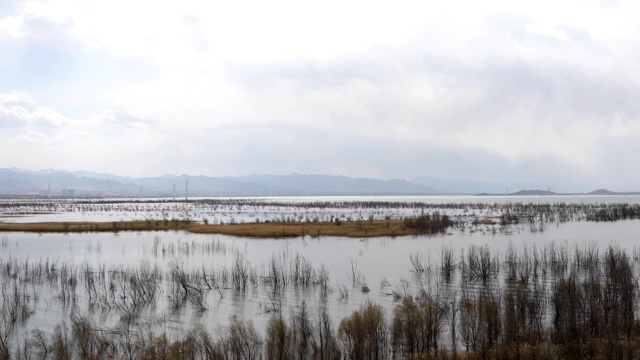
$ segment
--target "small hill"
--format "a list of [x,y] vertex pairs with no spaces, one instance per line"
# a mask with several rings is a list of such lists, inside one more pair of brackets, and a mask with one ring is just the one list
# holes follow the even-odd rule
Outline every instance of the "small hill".
[[615,192],[605,189],[598,189],[585,194],[588,195],[619,195],[622,193]]

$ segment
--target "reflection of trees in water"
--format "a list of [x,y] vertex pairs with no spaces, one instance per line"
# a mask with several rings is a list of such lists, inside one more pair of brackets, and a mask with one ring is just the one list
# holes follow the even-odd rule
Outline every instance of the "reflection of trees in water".
[[[322,299],[341,296],[339,288],[332,291],[325,267],[314,268],[305,256],[285,250],[273,254],[269,266],[261,269],[251,265],[239,249],[211,244],[210,251],[229,251],[234,258],[230,265],[218,267],[190,267],[176,261],[165,270],[147,262],[127,267],[84,264],[77,266],[49,259],[29,260],[8,259],[0,262],[1,289],[0,355],[20,358],[52,356],[162,358],[190,355],[196,358],[228,358],[251,359],[266,355],[270,358],[377,358],[421,356],[453,356],[453,351],[483,357],[519,353],[524,359],[535,353],[540,358],[586,358],[609,354],[626,357],[640,350],[638,320],[638,268],[635,259],[625,250],[612,246],[602,249],[593,244],[557,246],[553,243],[542,248],[510,246],[504,254],[492,253],[488,247],[470,246],[456,257],[448,246],[443,245],[437,262],[414,254],[406,262],[415,269],[413,280],[401,279],[401,287],[388,294],[398,297],[392,313],[370,300],[334,326]],[[250,300],[255,292],[267,294],[271,302],[263,308],[273,318],[265,330],[256,329],[251,321],[232,320],[231,324],[214,329],[198,326],[191,329],[173,328],[171,317],[186,313],[201,314],[222,298],[230,296],[240,302]],[[42,301],[71,315],[49,332],[33,329],[29,334],[22,331]],[[362,291],[362,275],[352,259],[352,291]],[[317,295],[318,305],[308,306],[309,297],[286,296],[284,290]],[[161,254],[163,245],[155,243],[151,253]],[[168,316],[157,315],[160,309],[166,309]],[[389,285],[381,284],[381,296]],[[109,318],[117,320],[104,323],[101,319]]]

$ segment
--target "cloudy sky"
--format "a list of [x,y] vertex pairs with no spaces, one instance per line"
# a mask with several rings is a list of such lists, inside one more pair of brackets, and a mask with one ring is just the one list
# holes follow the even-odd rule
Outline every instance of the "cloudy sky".
[[640,21],[640,3],[633,1],[360,1],[272,1],[1,0],[0,5],[0,167],[79,169],[133,176],[172,174],[230,175],[299,173],[409,179],[420,176],[447,177],[492,181],[587,182],[618,189],[640,189]]

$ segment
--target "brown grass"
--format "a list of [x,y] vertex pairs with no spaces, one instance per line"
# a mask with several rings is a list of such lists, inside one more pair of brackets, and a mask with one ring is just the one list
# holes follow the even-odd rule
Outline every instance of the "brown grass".
[[102,222],[50,222],[28,223],[0,223],[0,231],[37,232],[108,232],[131,231],[154,231],[177,230],[185,229],[192,224],[186,221],[164,220],[153,221],[148,219],[147,221],[124,221]]
[[369,237],[416,235],[424,232],[418,229],[407,228],[401,220],[345,221],[338,224],[331,222],[301,223],[275,222],[250,223],[223,225],[208,225],[176,220],[148,220],[142,221],[88,222],[55,222],[33,223],[0,223],[0,231],[41,232],[108,232],[131,231],[152,231],[185,230],[193,233],[212,234],[223,234],[237,236],[260,238],[271,238],[296,237],[306,235],[314,237],[321,236]]
[[363,221],[341,222],[339,226],[333,222],[295,223],[272,222],[266,223],[251,223],[227,225],[193,225],[188,230],[195,233],[217,233],[240,236],[264,238],[279,237],[295,237],[305,235],[309,235],[314,237],[321,236],[371,237],[388,236],[397,236],[419,234],[419,231],[405,227],[402,220],[375,220],[373,221]]
[[476,219],[471,223],[474,225],[495,225],[499,223],[493,219],[489,218],[485,218],[486,219]]

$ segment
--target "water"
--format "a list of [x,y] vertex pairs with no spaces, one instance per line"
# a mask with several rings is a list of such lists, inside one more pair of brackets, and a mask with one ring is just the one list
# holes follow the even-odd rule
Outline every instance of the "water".
[[[456,257],[472,245],[488,245],[493,252],[503,254],[511,242],[518,248],[535,245],[540,249],[552,242],[571,246],[597,242],[601,244],[616,244],[631,250],[637,243],[637,235],[640,230],[640,221],[634,220],[615,223],[569,223],[547,228],[542,232],[532,233],[526,228],[520,227],[510,234],[477,231],[473,233],[454,230],[448,235],[391,238],[357,239],[333,237],[281,239],[248,239],[219,235],[201,235],[182,232],[138,233],[37,234],[21,233],[7,233],[8,245],[0,249],[0,258],[5,261],[9,259],[39,261],[50,261],[78,267],[86,263],[93,267],[122,268],[135,267],[142,263],[167,271],[173,264],[181,264],[190,269],[231,267],[236,250],[261,274],[266,274],[269,261],[274,255],[286,254],[289,258],[298,253],[308,259],[316,270],[325,265],[329,273],[331,290],[323,299],[315,289],[287,289],[286,295],[279,299],[285,309],[296,304],[302,299],[313,305],[321,303],[329,308],[333,319],[337,322],[355,310],[369,298],[390,311],[396,303],[389,293],[401,286],[404,278],[412,283],[411,292],[415,293],[415,285],[412,280],[416,275],[409,260],[411,254],[420,253],[425,263],[439,264],[442,245],[452,245]],[[212,290],[207,297],[208,310],[197,316],[186,311],[183,316],[175,316],[173,320],[186,325],[201,324],[212,326],[228,324],[231,319],[252,319],[260,328],[266,325],[272,314],[264,309],[270,303],[268,287],[257,287],[244,296],[234,297],[232,291],[226,290],[222,299]],[[27,325],[48,329],[68,315],[65,311],[56,311],[56,300],[51,300],[44,309],[38,308]],[[362,284],[353,287],[352,264],[370,290],[369,294],[361,292]],[[227,251],[206,253],[198,250],[207,244],[221,244]],[[337,288],[345,285],[350,293],[348,299],[340,299]],[[157,311],[170,312],[164,301],[160,301]],[[159,239],[159,251],[154,253],[154,239]],[[113,312],[111,321],[116,321],[119,313]],[[82,308],[82,297],[78,302]],[[61,317],[56,320],[56,312]],[[390,284],[383,287],[382,282]]]
[[[37,327],[50,334],[58,323],[68,321],[72,310],[88,314],[104,327],[115,326],[123,320],[124,311],[115,307],[108,309],[91,303],[83,282],[82,268],[98,269],[105,268],[107,273],[147,266],[162,275],[156,302],[140,310],[139,319],[162,319],[162,326],[171,332],[199,325],[212,329],[227,325],[236,320],[252,320],[259,332],[263,332],[275,311],[280,311],[286,316],[304,301],[313,308],[326,307],[335,325],[369,300],[381,305],[390,317],[399,300],[391,294],[396,293],[417,296],[421,289],[434,292],[455,284],[460,275],[458,270],[453,283],[443,284],[415,271],[410,261],[410,256],[418,254],[427,268],[437,272],[443,246],[452,246],[456,260],[473,245],[487,246],[500,261],[510,245],[520,250],[526,247],[542,249],[551,244],[571,249],[596,244],[600,249],[611,244],[636,252],[637,236],[640,231],[640,219],[614,222],[586,222],[548,223],[532,226],[525,224],[502,227],[498,225],[482,225],[451,229],[445,234],[391,238],[358,239],[337,237],[278,239],[250,239],[219,235],[193,234],[181,231],[60,234],[1,233],[0,260],[31,264],[47,262],[78,269],[77,297],[75,301],[65,302],[60,299],[59,284],[25,284],[32,295],[38,294],[40,299],[28,301],[32,313],[19,329],[24,336]],[[347,198],[278,198],[274,199],[258,199],[258,205],[199,206],[193,203],[145,203],[127,202],[111,206],[67,203],[57,206],[55,212],[24,215],[2,219],[12,221],[75,221],[79,220],[108,221],[148,218],[179,217],[187,206],[189,216],[197,218],[208,217],[227,220],[233,217],[245,220],[284,216],[340,216],[347,217],[373,213],[377,219],[389,216],[400,217],[416,213],[414,208],[363,208],[359,205],[301,209],[294,204],[335,201],[346,203],[363,200]],[[171,306],[170,272],[176,267],[190,271],[202,270],[212,275],[233,267],[239,255],[258,280],[240,292],[227,287],[203,291],[206,310],[200,311],[190,301],[177,308]],[[367,201],[396,202],[431,202],[436,204],[519,201],[526,203],[570,202],[577,203],[609,204],[624,201],[635,204],[640,203],[640,197],[596,196],[555,197],[453,197],[367,198]],[[271,259],[281,259],[289,272],[291,262],[298,254],[309,262],[316,273],[323,267],[329,275],[328,291],[324,292],[320,286],[295,286],[290,284],[276,292],[268,282]],[[460,215],[460,210],[443,208],[439,212]],[[13,214],[25,212],[19,203],[14,205]],[[26,212],[42,210],[30,203]],[[504,283],[503,274],[497,282]],[[261,207],[260,201],[270,204]],[[282,204],[274,207],[274,200]]]
[[[216,223],[266,221],[277,221],[289,219],[299,221],[330,221],[331,215],[345,220],[371,217],[375,219],[391,218],[395,219],[416,215],[416,204],[427,204],[431,210],[446,204],[489,206],[493,204],[612,204],[617,203],[640,204],[640,195],[618,195],[614,196],[598,195],[559,195],[557,196],[424,196],[340,197],[336,196],[318,197],[233,198],[195,198],[188,201],[149,198],[133,199],[69,200],[0,200],[0,221],[9,222],[43,222],[47,221],[60,222],[82,221],[105,222],[117,221],[177,219]],[[450,215],[463,215],[462,211],[442,210]]]

